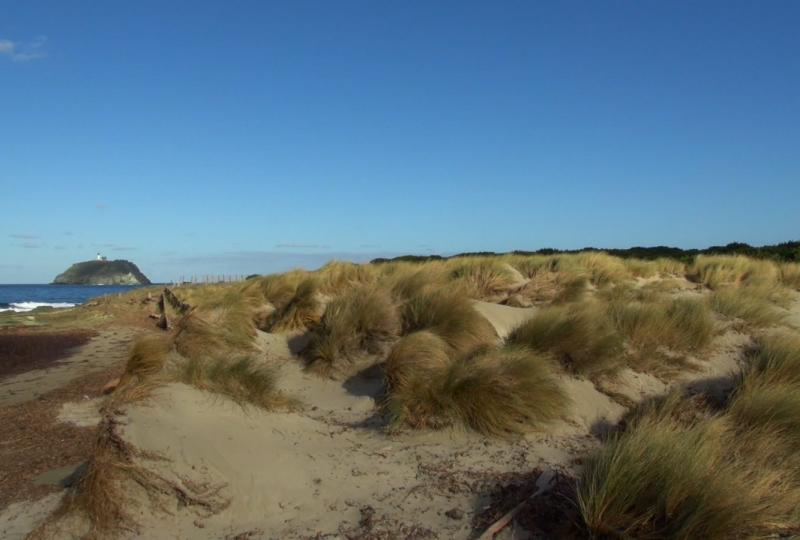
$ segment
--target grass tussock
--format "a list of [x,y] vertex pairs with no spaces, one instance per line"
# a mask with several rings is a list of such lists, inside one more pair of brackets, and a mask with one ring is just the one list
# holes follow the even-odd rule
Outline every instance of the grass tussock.
[[519,255],[509,255],[502,258],[527,279],[532,278],[538,274],[555,272],[558,265],[558,258],[554,256],[536,255],[527,256]]
[[669,356],[658,356],[658,352],[667,349],[671,351],[684,353],[700,351],[709,345],[715,333],[714,322],[707,304],[699,300],[683,298],[673,298],[648,302],[634,301],[628,302],[620,300],[609,302],[609,312],[616,328],[624,338],[629,349],[633,349],[640,363],[656,356],[661,360],[669,360]]
[[712,289],[716,289],[728,285],[734,285],[773,284],[778,282],[780,277],[780,271],[777,265],[771,261],[754,259],[743,256],[717,256],[699,255],[687,270],[686,277],[693,281],[700,283]]
[[423,330],[414,332],[400,339],[392,348],[389,353],[384,366],[385,374],[389,388],[398,389],[409,388],[415,378],[426,378],[431,374],[446,369],[450,362],[449,354],[451,350],[449,346],[443,339],[433,332]]
[[468,353],[478,347],[495,343],[497,339],[496,332],[489,322],[475,310],[470,300],[456,288],[420,293],[409,299],[402,307],[403,335],[424,329],[439,335],[453,352],[459,354]]
[[800,290],[800,263],[782,263],[780,266],[780,280],[783,285],[791,289]]
[[340,294],[354,287],[373,283],[376,279],[378,272],[373,265],[365,264],[360,264],[338,261],[331,261],[315,272],[317,279],[319,289],[322,293],[330,295]]
[[785,442],[793,454],[800,449],[800,387],[797,383],[777,382],[764,378],[750,376],[745,378],[737,390],[730,406],[729,413],[737,429],[744,431],[766,430],[768,437],[771,433],[776,443],[780,441]]
[[622,538],[759,538],[797,525],[795,512],[800,502],[800,493],[780,464],[779,450],[760,432],[758,437],[734,429],[728,418],[714,416],[686,421],[667,414],[651,413],[635,423],[628,431],[618,435],[585,464],[578,485],[577,500],[584,522],[592,535]]
[[584,297],[589,285],[589,279],[587,275],[555,272],[551,271],[543,271],[532,276],[526,284],[519,291],[519,295],[534,302],[560,303],[566,303],[579,301]]
[[659,275],[664,276],[678,276],[683,277],[686,272],[686,266],[684,263],[674,259],[666,258],[658,258],[654,261]]
[[614,322],[601,302],[587,301],[576,305],[546,307],[537,312],[536,315],[515,329],[507,339],[511,343],[527,346],[544,353],[551,353],[569,370],[582,375],[593,375],[613,371],[622,366],[623,362],[621,339],[614,326]]
[[394,263],[394,266],[386,265],[385,273],[380,283],[386,286],[391,292],[393,296],[400,301],[404,301],[421,294],[431,292],[437,289],[445,287],[449,280],[448,272],[442,263],[435,262],[421,265],[406,263]]
[[309,369],[324,375],[347,374],[355,359],[364,353],[375,354],[382,352],[388,343],[399,335],[401,328],[400,315],[396,304],[386,289],[366,285],[353,288],[342,296],[334,299],[328,304],[320,324],[314,329],[308,349]]
[[650,278],[658,275],[659,271],[659,268],[655,261],[651,261],[639,259],[624,259],[623,262],[628,271],[632,277],[645,278]]
[[285,406],[291,403],[277,391],[277,374],[272,367],[256,362],[252,357],[244,356],[236,359],[207,358],[191,359],[181,363],[178,367],[177,377],[179,381],[197,388],[226,396],[243,406],[249,404],[268,409]]
[[310,328],[320,321],[321,315],[321,303],[318,297],[319,285],[315,278],[310,277],[300,281],[297,285],[291,298],[282,306],[276,306],[269,325],[269,330],[276,332]]
[[126,382],[132,379],[144,381],[160,373],[165,365],[173,345],[171,337],[163,334],[139,337],[133,345],[129,355],[121,382]]
[[631,273],[623,260],[609,255],[603,252],[589,252],[570,255],[564,255],[559,258],[558,269],[577,274],[587,274],[593,286],[600,287],[619,282],[632,277]]
[[756,376],[763,380],[775,383],[790,383],[800,386],[800,336],[793,333],[783,332],[770,335],[762,338],[757,346],[748,356],[747,368],[750,376]]
[[780,323],[783,319],[782,313],[776,309],[775,305],[769,300],[769,296],[764,293],[764,289],[756,286],[743,286],[741,287],[726,287],[714,291],[709,299],[711,307],[719,313],[728,317],[742,320],[745,324],[756,327],[766,327]]
[[308,272],[301,270],[295,270],[280,274],[273,274],[249,280],[244,285],[242,289],[244,295],[249,298],[253,299],[255,305],[259,305],[264,302],[271,304],[275,309],[283,309],[292,299],[295,295],[299,283],[308,278]]
[[247,310],[237,308],[210,314],[203,314],[198,311],[193,312],[183,317],[176,322],[173,334],[174,342],[177,352],[188,359],[203,358],[207,357],[218,358],[229,355],[233,352],[241,353],[252,350],[255,332],[252,320]]
[[463,286],[467,295],[472,298],[493,301],[506,296],[511,289],[518,285],[512,267],[496,259],[480,259],[467,258],[463,259],[454,259],[449,263],[451,280]]
[[400,341],[390,356],[388,371],[390,386],[387,408],[396,427],[404,425],[415,428],[465,427],[486,435],[505,436],[534,429],[555,419],[564,413],[567,399],[552,372],[550,360],[524,347],[483,348],[471,355],[463,355],[447,362],[441,346],[433,334],[419,333]]

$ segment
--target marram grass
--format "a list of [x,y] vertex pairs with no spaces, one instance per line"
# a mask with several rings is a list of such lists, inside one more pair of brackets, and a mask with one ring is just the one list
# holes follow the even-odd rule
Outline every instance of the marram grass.
[[387,344],[399,335],[401,328],[401,322],[398,307],[388,291],[374,286],[362,285],[352,289],[328,303],[320,324],[313,330],[307,353],[309,360],[308,369],[329,377],[338,374],[347,375],[356,358],[365,353],[380,353]]
[[[568,400],[552,371],[550,359],[521,346],[489,347],[445,361],[441,345],[427,337],[411,335],[414,344],[399,342],[389,361],[389,395],[386,405],[395,427],[429,428],[456,427],[467,428],[486,435],[502,437],[537,429],[563,415],[568,404]],[[404,370],[403,365],[414,364],[415,369]],[[419,355],[427,349],[432,349],[433,354],[426,352],[430,356]],[[400,356],[409,355],[407,359]]]

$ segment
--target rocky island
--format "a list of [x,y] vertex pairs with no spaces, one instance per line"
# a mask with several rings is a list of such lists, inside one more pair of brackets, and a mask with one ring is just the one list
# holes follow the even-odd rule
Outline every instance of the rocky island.
[[64,272],[58,275],[52,283],[57,284],[94,285],[147,285],[152,282],[144,275],[134,263],[126,260],[118,260],[110,261],[102,259],[75,263]]

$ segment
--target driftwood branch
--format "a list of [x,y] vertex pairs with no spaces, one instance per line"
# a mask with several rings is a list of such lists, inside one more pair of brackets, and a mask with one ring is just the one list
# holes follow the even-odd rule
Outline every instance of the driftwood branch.
[[157,307],[159,314],[159,318],[156,324],[158,328],[163,330],[167,330],[169,326],[165,307],[165,301],[163,293],[159,298],[157,303]]

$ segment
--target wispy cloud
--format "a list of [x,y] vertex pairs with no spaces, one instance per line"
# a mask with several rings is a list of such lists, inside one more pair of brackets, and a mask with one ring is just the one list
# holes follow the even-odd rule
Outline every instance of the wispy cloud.
[[191,265],[198,264],[204,264],[213,265],[218,264],[233,265],[239,267],[252,265],[268,267],[277,263],[282,263],[290,268],[298,265],[305,268],[316,268],[331,260],[339,260],[355,262],[366,262],[374,258],[399,255],[395,253],[378,252],[366,253],[336,252],[304,253],[290,253],[275,251],[232,251],[223,253],[178,257],[168,259],[170,263]]
[[21,240],[36,240],[40,239],[40,235],[30,234],[19,233],[17,234],[10,234],[9,236],[14,239]]
[[25,241],[20,244],[18,244],[18,247],[21,247],[27,249],[37,249],[42,247],[41,243],[29,241]]
[[275,246],[278,249],[330,249],[330,246],[326,245],[309,244],[291,243],[282,243]]
[[25,62],[46,57],[46,53],[44,49],[47,39],[42,36],[32,41],[26,42],[22,42],[5,39],[0,39],[0,56],[4,56],[15,62]]
[[95,208],[99,210],[103,210],[108,208],[108,206],[106,203],[100,202],[95,204]]
[[95,248],[99,248],[106,249],[113,251],[133,251],[137,249],[136,247],[121,245],[113,243],[94,243],[91,245]]

